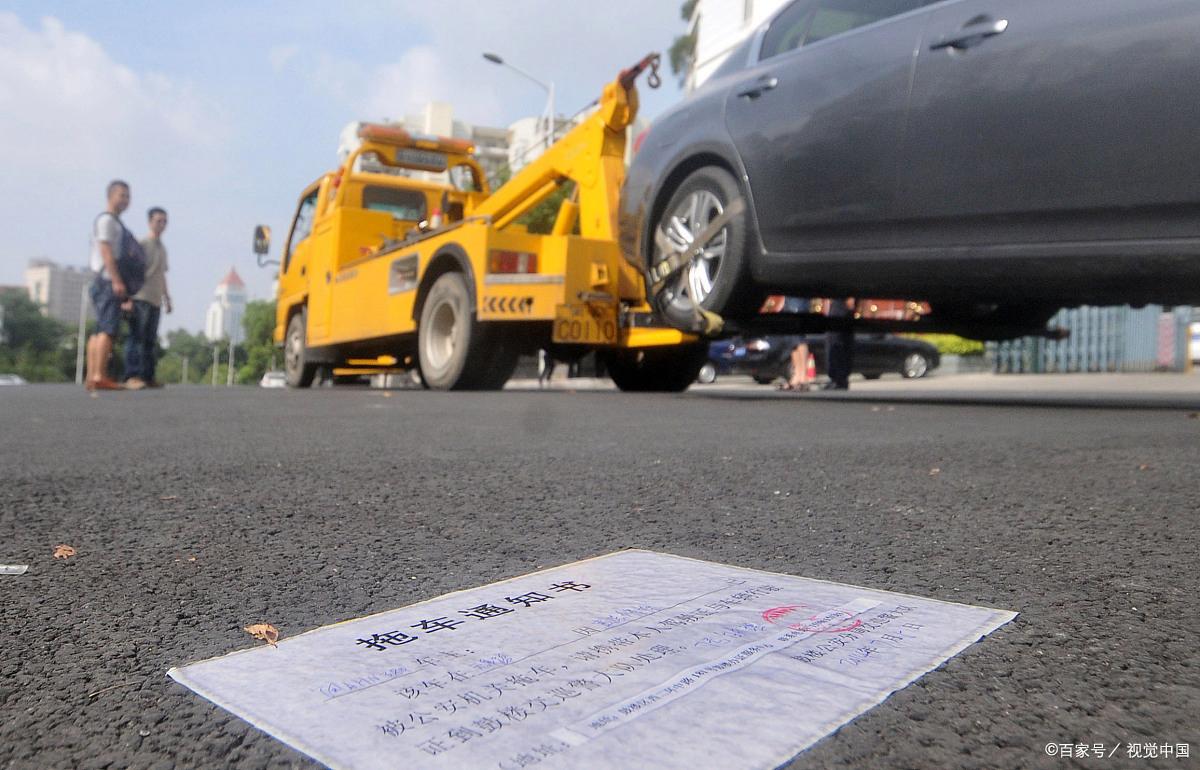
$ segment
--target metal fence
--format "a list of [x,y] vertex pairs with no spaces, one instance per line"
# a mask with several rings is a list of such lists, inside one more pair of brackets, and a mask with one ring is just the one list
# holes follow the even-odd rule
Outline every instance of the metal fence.
[[1113,307],[1080,307],[1060,310],[1047,325],[1068,330],[1070,335],[1064,340],[1051,340],[1035,337],[988,343],[987,354],[995,372],[1008,373],[1185,371],[1188,367],[1189,324],[1193,310],[1189,306],[1166,311],[1162,306],[1151,305],[1136,309],[1127,306]]

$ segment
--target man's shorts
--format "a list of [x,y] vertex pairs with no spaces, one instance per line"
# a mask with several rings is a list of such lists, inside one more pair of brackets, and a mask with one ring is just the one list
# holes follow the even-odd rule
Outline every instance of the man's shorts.
[[90,286],[89,294],[96,311],[98,331],[114,338],[118,336],[119,323],[121,315],[120,301],[114,293],[111,281],[97,277]]

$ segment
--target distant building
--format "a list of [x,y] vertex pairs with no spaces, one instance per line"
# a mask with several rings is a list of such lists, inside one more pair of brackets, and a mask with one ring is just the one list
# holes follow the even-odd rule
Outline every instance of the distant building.
[[698,0],[691,21],[690,32],[694,31],[696,38],[695,57],[685,82],[685,89],[690,92],[704,83],[720,65],[732,50],[769,17],[784,5],[789,0]]
[[79,324],[81,308],[86,312],[90,312],[90,302],[82,302],[83,293],[93,277],[91,271],[83,267],[61,266],[49,259],[40,258],[31,260],[25,272],[25,287],[31,300],[40,306],[44,314],[73,326]]
[[208,309],[206,318],[205,335],[210,341],[230,338],[236,339],[241,333],[240,325],[244,315],[247,302],[246,288],[244,283],[233,267],[216,287],[213,300]]

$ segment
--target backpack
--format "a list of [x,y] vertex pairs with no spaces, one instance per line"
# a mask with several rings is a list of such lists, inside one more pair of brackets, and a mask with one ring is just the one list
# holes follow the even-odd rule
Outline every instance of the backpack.
[[118,272],[126,288],[127,295],[131,297],[140,291],[145,284],[146,260],[145,254],[139,242],[124,226],[119,218],[106,211],[96,217],[96,222],[106,214],[112,216],[121,229],[122,234],[120,244],[114,255]]

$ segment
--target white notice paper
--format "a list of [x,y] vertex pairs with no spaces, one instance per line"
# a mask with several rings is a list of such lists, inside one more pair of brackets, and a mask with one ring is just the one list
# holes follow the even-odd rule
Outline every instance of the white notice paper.
[[169,670],[170,677],[297,749],[334,768],[591,768],[772,769],[1015,617],[1014,613],[735,567],[633,549],[583,561],[319,629],[280,642]]

